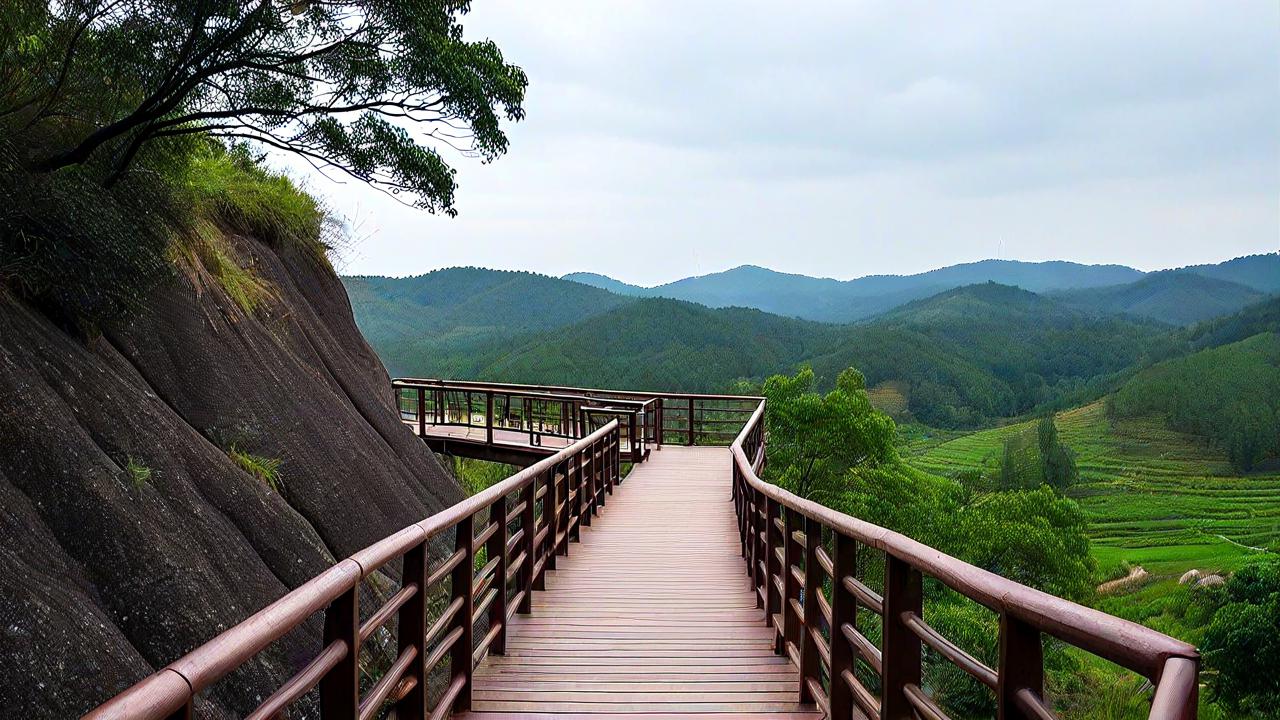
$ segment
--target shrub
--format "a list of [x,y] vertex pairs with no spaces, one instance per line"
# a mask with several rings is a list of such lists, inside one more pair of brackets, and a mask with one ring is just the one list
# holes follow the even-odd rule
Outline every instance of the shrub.
[[1280,718],[1280,560],[1269,556],[1246,565],[1232,575],[1225,586],[1226,604],[1217,610],[1205,633],[1203,647],[1206,664],[1215,671],[1206,675],[1212,695],[1230,710],[1259,718]]

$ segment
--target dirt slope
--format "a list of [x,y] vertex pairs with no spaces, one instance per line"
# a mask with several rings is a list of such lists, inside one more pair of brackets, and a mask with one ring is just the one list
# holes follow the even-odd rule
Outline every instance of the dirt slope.
[[[397,420],[386,371],[358,333],[342,286],[327,264],[303,251],[275,250],[246,237],[233,238],[241,259],[272,285],[275,296],[248,315],[200,267],[190,268],[154,297],[146,314],[88,344],[68,334],[23,302],[0,294],[0,717],[67,717],[77,715],[213,636],[342,557],[461,498],[463,493],[432,456]],[[238,717],[310,656],[318,646],[319,624],[315,623],[274,646],[256,665],[218,688],[200,710],[207,717]],[[228,458],[231,447],[282,462],[282,485],[277,493]],[[130,459],[152,471],[142,483],[124,469]]]

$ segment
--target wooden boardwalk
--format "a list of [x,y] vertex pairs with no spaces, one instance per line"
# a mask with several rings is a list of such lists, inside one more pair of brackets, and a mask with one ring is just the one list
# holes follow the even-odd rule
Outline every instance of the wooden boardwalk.
[[546,591],[533,594],[533,614],[512,617],[505,656],[488,656],[475,672],[473,711],[460,716],[484,720],[538,717],[751,718],[821,718],[814,706],[797,704],[798,670],[786,658],[773,654],[773,629],[767,628],[743,567],[730,492],[731,458],[726,448],[666,446],[632,471],[592,524],[546,577]]

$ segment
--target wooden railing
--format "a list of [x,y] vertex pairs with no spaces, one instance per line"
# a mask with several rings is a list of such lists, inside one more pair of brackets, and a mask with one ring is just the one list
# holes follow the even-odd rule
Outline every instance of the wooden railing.
[[[540,434],[561,437],[572,437],[568,430],[577,414],[573,408],[602,402],[619,412],[625,443],[630,436],[628,411],[637,417],[636,433],[647,447],[659,447],[664,444],[728,446],[760,401],[760,397],[731,395],[613,390],[576,387],[429,379],[400,378],[393,381],[402,415],[406,419],[421,417],[426,424],[441,416],[433,414],[435,408],[449,404],[472,409],[469,426],[489,429],[487,417],[496,416],[496,429],[531,430],[531,441]],[[525,399],[536,408],[539,397],[547,403],[542,417],[535,413],[521,424],[512,421],[523,416],[521,412],[504,416],[503,407],[523,408]],[[496,405],[493,414],[487,411],[490,396]],[[552,431],[542,433],[543,422]],[[444,398],[431,394],[446,391]],[[418,413],[419,402],[426,412]],[[460,418],[467,414],[459,411],[455,416]]]
[[[269,719],[317,686],[323,716],[366,720],[391,702],[398,718],[439,718],[469,708],[471,673],[486,653],[503,654],[507,622],[515,612],[529,612],[531,593],[543,588],[543,577],[620,481],[624,429],[617,416],[593,432],[583,414],[607,407],[627,415],[629,435],[644,443],[715,444],[732,418],[739,417],[731,443],[732,493],[746,573],[776,637],[775,651],[790,658],[801,671],[797,697],[842,720],[859,713],[878,720],[942,719],[948,716],[923,687],[925,647],[991,690],[1001,719],[1056,718],[1044,686],[1043,643],[1047,635],[1147,677],[1155,688],[1150,719],[1194,720],[1197,710],[1199,656],[1192,646],[1131,622],[1040,592],[966,563],[902,535],[799,497],[759,477],[767,461],[764,400],[751,397],[632,392],[486,383],[397,380],[397,403],[418,424],[436,420],[485,428],[488,442],[502,428],[580,440],[487,490],[359,552],[95,710],[89,718],[189,718],[194,697],[320,611],[324,613],[324,638],[321,652],[248,717]],[[923,604],[925,581],[935,581],[999,615],[998,663],[992,668],[928,624]],[[395,659],[378,681],[361,694],[358,665],[361,647],[395,615]],[[401,587],[362,621],[359,606],[362,581],[397,558],[404,558]],[[448,660],[447,682],[432,691],[439,698],[428,708],[428,674]],[[864,611],[878,616],[879,645],[862,632],[868,625]],[[868,576],[880,575],[880,592]],[[884,558],[872,568],[873,553]]]
[[[568,447],[472,497],[360,551],[89,713],[88,718],[145,720],[191,718],[195,697],[318,613],[323,613],[323,645],[316,656],[246,717],[257,720],[274,718],[317,687],[322,717],[367,720],[392,703],[398,720],[438,719],[470,707],[472,671],[487,653],[505,654],[507,623],[514,613],[530,613],[532,592],[543,589],[544,577],[604,502],[620,479],[620,427],[614,419]],[[360,691],[361,649],[395,616],[394,661],[366,691]],[[401,586],[376,610],[361,614],[362,582],[397,559],[402,559]],[[447,663],[447,680],[429,694],[432,670]],[[439,551],[440,542],[452,543],[453,551]],[[428,707],[428,694],[439,695]]]
[[584,437],[611,421],[617,421],[628,462],[641,463],[648,455],[650,444],[657,444],[657,401],[595,396],[556,390],[452,381],[395,379],[393,387],[402,419],[416,426],[417,434],[426,437],[431,427],[462,427],[483,430],[483,443],[493,446],[496,433],[515,433],[534,447],[542,446],[547,438],[574,440]]
[[[800,670],[799,700],[817,703],[831,718],[850,718],[855,708],[871,719],[946,719],[948,714],[922,689],[922,650],[927,647],[991,689],[1001,719],[1044,719],[1057,717],[1044,691],[1043,640],[1047,635],[1143,675],[1156,687],[1149,719],[1192,720],[1197,714],[1199,656],[1192,646],[1145,627],[1035,590],[964,562],[900,534],[808,501],[759,478],[766,461],[765,404],[760,402],[732,444],[733,489],[742,553],[767,624],[776,630],[776,651],[790,657]],[[993,669],[931,627],[924,616],[922,584],[927,576],[999,615],[999,664]],[[883,553],[883,595],[862,581],[859,547]],[[881,643],[879,647],[858,629],[860,610],[880,616]],[[868,670],[878,680],[879,692],[874,692],[858,678]]]

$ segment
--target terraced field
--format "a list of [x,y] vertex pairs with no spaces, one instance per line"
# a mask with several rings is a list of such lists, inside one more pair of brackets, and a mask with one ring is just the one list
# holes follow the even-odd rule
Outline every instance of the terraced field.
[[[1257,548],[1280,548],[1280,474],[1235,476],[1222,455],[1196,438],[1167,430],[1159,418],[1110,422],[1102,401],[1059,414],[1056,420],[1062,440],[1076,453],[1082,481],[1070,491],[1089,516],[1093,550],[1103,574],[1114,574],[1123,563],[1139,564],[1157,576],[1175,575],[1193,567],[1206,571],[1230,571]],[[958,471],[976,469],[989,473],[998,472],[1004,437],[1031,425],[1027,423],[957,436],[953,433],[912,432],[903,453],[911,465],[945,476],[954,476]]]

